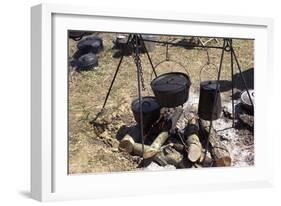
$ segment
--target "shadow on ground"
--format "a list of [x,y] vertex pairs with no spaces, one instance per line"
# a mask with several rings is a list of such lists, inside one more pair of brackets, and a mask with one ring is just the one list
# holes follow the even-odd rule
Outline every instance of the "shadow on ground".
[[[253,67],[242,72],[242,75],[245,80],[247,88],[250,89],[254,89],[254,71]],[[240,73],[235,73],[233,77],[234,88],[238,89],[242,91],[246,89],[246,88],[241,77]],[[232,86],[232,85],[231,81],[227,80],[221,80],[219,81],[220,85],[220,88],[221,92],[225,92],[231,90]]]

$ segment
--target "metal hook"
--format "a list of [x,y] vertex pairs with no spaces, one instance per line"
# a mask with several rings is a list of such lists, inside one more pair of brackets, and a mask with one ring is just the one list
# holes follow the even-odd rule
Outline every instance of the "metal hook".
[[231,46],[232,48],[231,44],[232,45],[231,39],[225,39],[226,43],[225,48],[224,46],[224,50],[228,52],[231,51]]
[[203,43],[204,48],[206,52],[207,57],[207,61],[206,65],[209,65],[210,63],[210,59],[209,52],[207,46],[206,47]]
[[169,56],[168,51],[169,47],[168,49],[168,44],[166,44],[166,61],[169,61]]

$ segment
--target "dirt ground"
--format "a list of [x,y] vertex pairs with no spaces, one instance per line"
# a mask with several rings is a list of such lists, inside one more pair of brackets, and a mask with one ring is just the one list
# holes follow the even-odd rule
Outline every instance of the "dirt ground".
[[[94,124],[91,123],[101,108],[118,63],[119,62],[118,51],[113,48],[113,41],[116,37],[116,34],[110,33],[97,33],[103,39],[104,49],[98,56],[99,66],[87,71],[74,72],[70,66],[69,71],[69,170],[69,174],[84,173],[128,171],[138,169],[139,160],[135,157],[122,152],[118,151],[119,140],[115,137],[122,126],[136,125],[131,110],[131,103],[137,96],[137,83],[136,68],[132,56],[125,56],[110,95],[104,112]],[[180,63],[184,68],[174,62],[166,62],[160,65],[156,69],[157,74],[174,71],[188,72],[192,82],[191,88],[194,104],[198,100],[200,79],[200,69],[207,63],[207,54],[205,49],[194,49],[181,47],[169,46],[169,53],[170,59]],[[253,131],[246,128],[238,129],[231,129],[221,134],[223,141],[231,142],[230,147],[234,157],[233,166],[237,166],[254,165],[254,160]],[[234,39],[233,44],[243,71],[246,74],[253,71],[254,63],[254,40],[242,40]],[[142,95],[153,95],[150,87],[150,83],[153,78],[152,70],[148,60],[144,54],[141,54],[142,64],[146,89]],[[166,47],[158,43],[155,48],[150,54],[154,65],[165,59]],[[231,78],[230,57],[229,53],[226,53],[222,69],[221,79],[228,83]],[[201,76],[201,80],[217,79],[216,67],[204,68]],[[217,66],[219,65],[221,50],[215,49],[208,49],[211,63]],[[231,101],[230,103],[231,91],[229,89],[222,93],[223,105],[228,112],[231,112]],[[235,91],[236,97],[243,88],[241,86],[241,81],[236,73],[239,71],[235,68]],[[69,61],[76,50],[76,41],[69,39]],[[232,121],[226,122],[221,120],[214,123],[217,130],[222,129],[229,125]],[[166,41],[180,41],[184,37],[162,36],[158,39]],[[222,45],[222,39],[218,39],[218,42],[213,41],[209,44],[220,46]],[[253,78],[249,80],[245,78],[253,88]]]

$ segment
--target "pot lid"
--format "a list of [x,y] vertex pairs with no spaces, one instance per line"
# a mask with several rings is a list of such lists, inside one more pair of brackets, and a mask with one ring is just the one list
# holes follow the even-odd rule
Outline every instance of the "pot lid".
[[97,48],[102,47],[102,39],[100,37],[96,36],[91,36],[93,37],[88,37],[83,39],[77,44],[77,48],[80,50],[88,47],[92,47]]
[[86,67],[95,66],[97,63],[97,58],[95,54],[91,53],[86,53],[88,54],[85,54],[79,57],[77,61],[77,63],[76,63],[78,68],[82,68]]
[[[200,87],[205,90],[210,91],[216,90],[217,85],[217,81],[215,80],[211,81],[204,81],[200,83]],[[218,84],[218,89],[220,89],[220,84]]]
[[[243,91],[241,95],[241,101],[242,103],[247,105],[252,106],[251,103],[250,98],[249,100],[249,96],[247,92],[248,91]],[[248,90],[252,101],[254,105],[255,102],[254,99],[254,90],[250,89],[251,90]]]
[[180,89],[184,88],[182,87],[190,86],[191,83],[189,78],[186,74],[178,72],[173,72],[169,73],[166,73],[161,75],[157,77],[151,82],[151,88],[152,86],[153,90],[164,91],[172,91]]
[[[142,109],[143,113],[147,113],[152,112],[156,110],[160,109],[160,106],[156,100],[156,98],[152,96],[144,96],[146,97],[142,97]],[[138,98],[136,99],[132,102],[132,109],[134,112],[138,112],[140,111],[140,107],[141,103],[140,105],[139,100]]]

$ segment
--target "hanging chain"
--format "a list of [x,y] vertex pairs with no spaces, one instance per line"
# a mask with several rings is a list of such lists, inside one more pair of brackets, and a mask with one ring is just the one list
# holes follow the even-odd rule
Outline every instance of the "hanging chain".
[[[142,89],[144,91],[146,90],[144,80],[143,74],[143,70],[141,60],[139,53],[140,46],[138,41],[134,40],[135,50],[133,51],[135,51],[133,56],[134,62],[136,66],[140,73],[140,77],[141,81]],[[137,52],[137,47],[139,47],[138,50]]]

